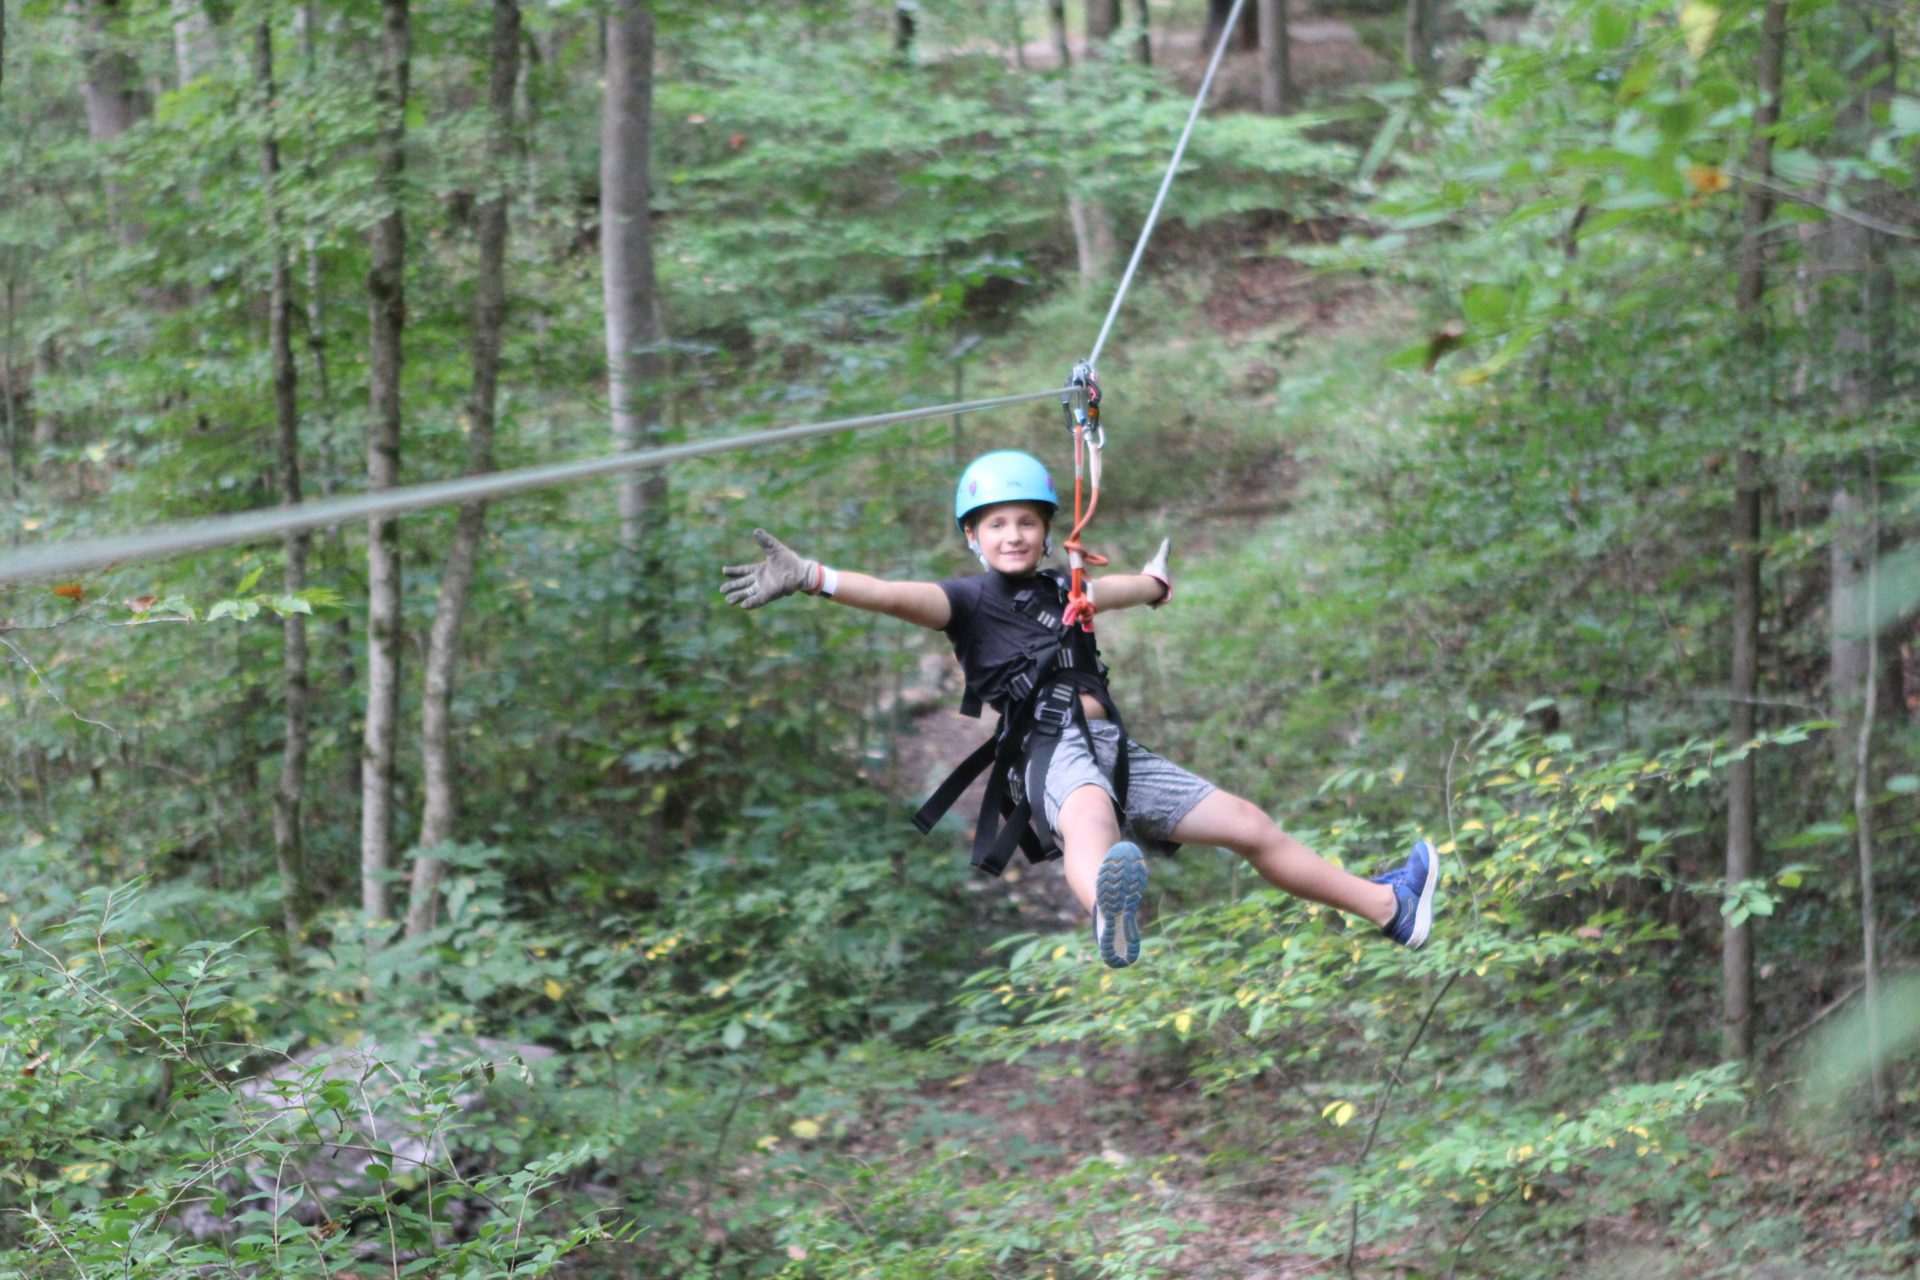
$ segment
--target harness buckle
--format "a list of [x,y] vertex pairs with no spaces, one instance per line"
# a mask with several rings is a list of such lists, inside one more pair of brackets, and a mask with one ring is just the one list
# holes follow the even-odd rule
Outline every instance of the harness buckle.
[[1045,725],[1058,731],[1063,731],[1073,723],[1078,697],[1077,692],[1069,685],[1055,684],[1048,689],[1032,713],[1036,725]]

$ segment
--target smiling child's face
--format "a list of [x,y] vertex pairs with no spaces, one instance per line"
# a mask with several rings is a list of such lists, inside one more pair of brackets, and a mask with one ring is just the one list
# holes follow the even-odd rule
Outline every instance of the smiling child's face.
[[989,567],[1011,576],[1021,576],[1034,572],[1039,567],[1044,551],[1048,527],[1041,504],[1023,501],[998,504],[976,513],[970,531]]

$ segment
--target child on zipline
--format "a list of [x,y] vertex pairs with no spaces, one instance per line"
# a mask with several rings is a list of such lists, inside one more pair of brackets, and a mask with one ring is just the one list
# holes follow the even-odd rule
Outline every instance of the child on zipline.
[[[750,611],[799,591],[944,632],[966,676],[963,711],[976,716],[982,703],[1002,713],[1000,732],[942,785],[914,822],[925,833],[982,769],[992,766],[972,856],[976,867],[997,876],[1018,844],[1034,862],[1064,854],[1068,885],[1092,918],[1096,944],[1106,965],[1121,968],[1137,960],[1140,942],[1137,915],[1148,873],[1139,842],[1168,854],[1184,842],[1222,846],[1242,856],[1266,880],[1289,893],[1371,921],[1396,942],[1417,949],[1428,936],[1441,865],[1428,841],[1417,841],[1404,865],[1369,881],[1331,864],[1282,831],[1265,812],[1130,741],[1109,693],[1091,633],[1067,617],[1067,587],[1059,574],[1041,569],[1059,502],[1045,465],[1025,453],[1002,451],[981,456],[965,470],[956,488],[955,523],[986,572],[934,583],[890,581],[805,560],[764,530],[754,530],[765,557],[757,563],[724,567],[726,600]],[[1141,573],[1106,575],[1086,588],[1100,612],[1165,603],[1171,592],[1165,541]]]

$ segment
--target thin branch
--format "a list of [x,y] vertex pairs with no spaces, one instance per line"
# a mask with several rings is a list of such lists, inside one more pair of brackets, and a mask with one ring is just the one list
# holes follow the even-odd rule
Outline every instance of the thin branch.
[[1753,186],[1791,202],[1818,209],[1832,217],[1847,221],[1891,237],[1920,242],[1920,233],[1851,208],[1836,207],[1819,196],[1766,177],[1751,175],[1738,166],[1728,165],[1722,171],[1739,182]]
[[1465,1246],[1481,1223],[1492,1211],[1511,1197],[1518,1188],[1516,1184],[1488,1203],[1472,1220],[1456,1245],[1444,1280],[1453,1280]]
[[106,730],[117,739],[124,740],[124,735],[117,729],[110,725],[83,715],[66,702],[43,674],[17,645],[0,633],[0,644],[10,650],[38,681],[40,689],[73,718],[85,724]]
[[[1392,1096],[1394,1086],[1398,1084],[1407,1061],[1423,1037],[1440,1003],[1465,970],[1455,969],[1432,1000],[1415,1033],[1409,1040],[1390,1076],[1389,1082],[1376,1106],[1363,1149],[1355,1161],[1356,1170],[1365,1162],[1376,1140],[1380,1125]],[[1357,1197],[1350,1207],[1349,1239],[1344,1264],[1350,1280],[1355,1275],[1354,1264],[1357,1248],[1359,1202]]]

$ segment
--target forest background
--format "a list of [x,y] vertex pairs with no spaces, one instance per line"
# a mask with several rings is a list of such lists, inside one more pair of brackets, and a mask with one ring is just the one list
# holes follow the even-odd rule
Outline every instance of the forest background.
[[[1264,806],[1326,855],[1371,873],[1428,833],[1452,860],[1435,941],[1415,955],[1270,890],[1213,850],[1155,864],[1143,964],[1106,972],[1047,867],[973,880],[957,817],[923,842],[904,821],[920,792],[973,743],[940,637],[803,598],[748,616],[719,601],[717,566],[751,557],[755,525],[834,565],[927,579],[968,570],[947,506],[957,465],[991,446],[1031,448],[1063,473],[1069,440],[1050,402],[845,436],[469,506],[1,587],[0,1274],[11,1276],[1911,1276],[1919,1264],[1920,553],[1915,546],[1916,11],[1891,0],[1293,0],[1251,2],[1102,365],[1109,448],[1096,545],[1126,568],[1172,534],[1177,603],[1100,626],[1134,734]],[[0,13],[0,378],[8,549],[489,469],[1059,384],[1093,338],[1225,12],[1190,0],[543,4],[255,0],[17,0]]]

